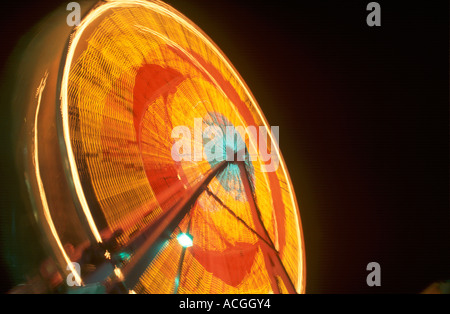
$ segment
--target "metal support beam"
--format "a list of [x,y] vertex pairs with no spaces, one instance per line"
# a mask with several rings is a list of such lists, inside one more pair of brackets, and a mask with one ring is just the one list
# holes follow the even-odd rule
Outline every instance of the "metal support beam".
[[139,241],[139,245],[134,244],[135,251],[131,260],[122,270],[125,280],[126,286],[131,288],[135,286],[146,269],[155,257],[164,247],[170,238],[170,236],[178,225],[189,211],[214,177],[226,168],[229,162],[223,161],[215,167],[192,189],[171,209],[166,212],[158,221],[147,228],[138,237]]
[[234,213],[228,206],[223,203],[221,199],[216,196],[208,187],[205,192],[213,198],[217,202],[230,214],[243,224],[247,229],[257,236],[260,240],[264,242],[274,250],[276,249],[269,243],[268,243],[266,239],[257,232],[251,227],[241,218]]
[[[178,294],[178,290],[180,285],[181,277],[183,269],[183,267],[184,259],[187,247],[182,247],[182,251],[180,255],[179,263],[177,273],[175,280],[174,294]],[[190,212],[190,216],[189,223],[187,229],[187,234],[189,234],[192,220],[191,218],[192,216],[192,212]]]
[[264,255],[265,264],[271,278],[271,283],[274,293],[280,293],[277,281],[275,275],[275,273],[280,276],[289,294],[296,294],[297,292],[294,285],[287,272],[280,258],[279,254],[275,249],[272,241],[262,221],[261,214],[257,206],[251,187],[247,171],[245,167],[245,163],[241,161],[235,163],[239,166],[241,180],[244,186],[245,194],[250,206],[250,208],[257,233],[264,237],[265,241],[259,241]]

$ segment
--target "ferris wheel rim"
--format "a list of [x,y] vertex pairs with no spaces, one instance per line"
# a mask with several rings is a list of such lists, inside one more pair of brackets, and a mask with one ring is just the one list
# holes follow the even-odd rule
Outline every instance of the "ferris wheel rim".
[[[74,192],[78,199],[85,215],[93,235],[97,242],[102,242],[102,238],[93,218],[80,180],[70,137],[68,113],[68,97],[67,93],[68,87],[70,69],[74,61],[74,54],[80,39],[84,32],[91,22],[102,16],[102,14],[113,8],[125,6],[141,6],[153,10],[161,10],[159,12],[177,19],[179,23],[186,27],[200,37],[218,56],[235,76],[255,108],[258,116],[269,131],[268,123],[258,103],[245,82],[227,57],[213,41],[199,28],[190,20],[178,11],[171,9],[171,7],[159,1],[127,0],[109,1],[98,4],[91,9],[82,20],[80,25],[75,28],[67,45],[66,54],[62,60],[61,70],[62,76],[58,83],[60,92],[61,128],[64,141],[67,161],[69,166]],[[293,208],[295,213],[297,238],[299,247],[298,252],[298,278],[296,284],[297,292],[301,293],[305,293],[306,271],[305,244],[297,199],[285,161],[279,148],[276,146],[276,153],[279,159],[283,174],[286,179]],[[268,135],[274,140],[271,131]]]

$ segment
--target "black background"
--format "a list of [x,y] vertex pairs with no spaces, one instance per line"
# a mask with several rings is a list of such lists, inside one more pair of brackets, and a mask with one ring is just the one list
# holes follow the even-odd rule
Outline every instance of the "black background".
[[[279,2],[215,0],[173,0],[168,2],[202,28],[225,53],[243,77],[258,101],[270,124],[280,126],[280,144],[298,199],[305,237],[307,266],[307,293],[418,293],[433,281],[450,279],[450,240],[448,190],[448,2],[381,1],[381,27],[368,27],[366,21],[368,1],[315,1]],[[57,1],[27,1],[1,4],[1,60],[3,64],[20,36],[48,12],[59,5]],[[5,143],[2,150],[2,194],[18,193],[14,188],[14,179],[5,174],[12,160]],[[381,264],[381,287],[367,287],[366,282],[366,265],[373,261]],[[9,122],[2,109],[2,131],[7,133]],[[2,288],[9,284],[5,273]]]

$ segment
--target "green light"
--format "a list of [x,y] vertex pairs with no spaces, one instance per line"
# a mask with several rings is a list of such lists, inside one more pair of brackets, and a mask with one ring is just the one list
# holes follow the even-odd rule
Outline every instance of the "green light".
[[119,256],[120,260],[124,261],[128,261],[130,259],[131,255],[127,252],[121,252],[120,254],[119,252]]
[[177,239],[180,245],[185,248],[193,246],[193,239],[191,235],[184,233],[180,233],[177,237]]

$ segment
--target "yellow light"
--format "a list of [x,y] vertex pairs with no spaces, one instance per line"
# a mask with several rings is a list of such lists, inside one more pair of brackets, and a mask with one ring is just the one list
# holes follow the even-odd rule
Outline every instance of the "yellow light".
[[116,266],[115,266],[114,270],[115,276],[116,276],[118,280],[123,281],[124,279],[123,273],[122,273],[121,269]]
[[35,170],[41,201],[43,208],[44,215],[49,227],[52,234],[62,255],[68,266],[67,266],[73,275],[75,280],[78,284],[83,285],[80,275],[74,267],[63,246],[52,219],[45,191],[40,172],[39,154],[38,145],[38,119],[40,110],[42,94],[45,88],[48,75],[47,70],[44,76],[41,81],[36,93],[37,103],[34,125],[34,149],[33,153]]
[[[244,126],[252,124],[270,129],[255,99],[240,76],[214,43],[183,15],[163,3],[130,0],[107,2],[99,5],[85,17],[72,36],[64,69],[61,90],[61,106],[64,136],[68,154],[68,160],[76,192],[93,235],[101,243],[100,234],[92,215],[81,184],[82,179],[89,178],[109,228],[113,230],[120,228],[125,231],[120,240],[123,245],[139,230],[157,219],[187,189],[198,181],[212,166],[207,162],[183,162],[174,167],[167,149],[171,146],[169,126],[183,125],[212,112],[227,118],[231,124]],[[265,164],[259,159],[251,163],[254,170],[254,190],[256,202],[261,212],[261,218],[277,250],[282,251],[281,258],[298,292],[305,292],[305,264],[303,237],[296,199],[287,170],[279,149],[275,146],[281,167],[271,176],[264,172]],[[196,238],[196,247],[206,252],[222,252],[231,247],[238,247],[244,243],[256,246],[257,238],[224,210],[217,201],[202,195],[197,202],[192,219],[193,229],[190,233]],[[163,69],[170,68],[176,70],[183,78],[173,94],[161,96],[151,100],[149,106],[142,119],[142,142],[137,139],[133,125],[133,89],[138,69],[148,62]],[[201,285],[190,285],[191,281],[181,281],[180,292],[270,292],[262,251],[252,251],[254,261],[239,286],[231,286],[215,276],[187,251],[185,261],[194,265],[189,275],[202,281]],[[168,269],[177,269],[180,246],[174,241],[155,258],[142,277],[139,286],[134,288],[139,292],[169,292],[173,281],[169,278],[166,286],[164,276],[174,276]],[[252,226],[252,216],[240,189],[241,182],[231,169],[227,169],[230,178],[215,178],[208,186],[235,214]],[[175,168],[171,175],[178,183],[169,183],[164,198],[147,179],[159,180],[158,169]],[[177,236],[178,244],[192,246],[192,237],[188,240],[183,235],[181,242]],[[227,92],[227,88],[237,95],[233,101]],[[79,43],[87,47],[81,52],[76,51]],[[256,143],[250,138],[249,147],[255,148]],[[237,97],[242,104],[239,108],[234,102]],[[85,169],[77,169],[80,162],[86,165]],[[268,132],[271,142],[275,141],[272,133]],[[276,202],[283,204],[281,209],[275,207]],[[229,180],[229,185],[223,186],[223,180]],[[282,217],[278,216],[277,210],[283,211]],[[95,25],[95,32],[90,29],[91,24]]]

